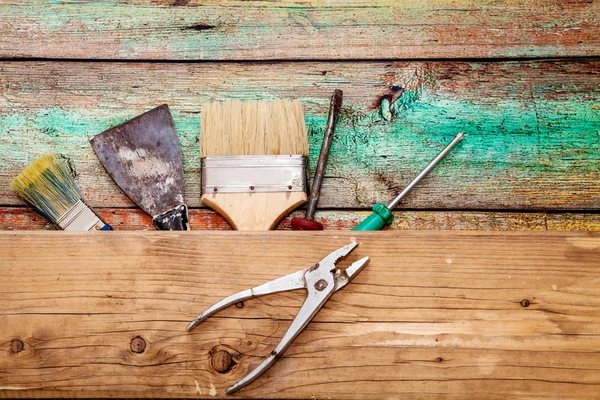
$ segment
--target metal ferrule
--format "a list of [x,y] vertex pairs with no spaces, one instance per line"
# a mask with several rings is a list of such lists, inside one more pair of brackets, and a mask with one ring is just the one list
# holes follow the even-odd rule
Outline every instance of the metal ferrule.
[[308,157],[300,155],[245,155],[243,156],[216,156],[201,158],[202,176],[202,193],[231,193],[274,192],[297,192],[301,191],[308,192],[307,169]]
[[93,211],[81,200],[79,200],[63,215],[57,221],[58,226],[63,230],[84,231],[99,230],[105,226],[105,225]]

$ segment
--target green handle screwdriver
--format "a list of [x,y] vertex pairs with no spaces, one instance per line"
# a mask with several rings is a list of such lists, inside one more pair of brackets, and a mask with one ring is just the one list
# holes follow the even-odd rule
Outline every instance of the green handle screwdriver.
[[372,214],[356,226],[353,230],[360,230],[364,231],[373,230],[380,230],[393,222],[394,217],[392,211],[406,194],[423,178],[435,167],[438,163],[456,144],[462,140],[464,134],[461,132],[430,162],[424,170],[420,172],[418,176],[410,182],[406,188],[387,206],[381,203],[378,203],[374,205]]

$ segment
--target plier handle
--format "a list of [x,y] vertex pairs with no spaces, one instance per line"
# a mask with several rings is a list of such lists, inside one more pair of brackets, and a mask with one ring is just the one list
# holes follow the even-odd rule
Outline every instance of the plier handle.
[[368,263],[370,257],[365,257],[355,262],[343,270],[336,267],[337,262],[348,255],[358,246],[357,242],[352,242],[330,253],[315,265],[271,281],[261,285],[232,295],[210,306],[193,320],[186,329],[191,330],[212,315],[229,306],[244,300],[268,294],[304,288],[307,289],[307,296],[289,328],[271,354],[246,376],[226,390],[227,394],[231,394],[253,382],[276,363],[293,341],[307,325],[333,293],[347,285]]

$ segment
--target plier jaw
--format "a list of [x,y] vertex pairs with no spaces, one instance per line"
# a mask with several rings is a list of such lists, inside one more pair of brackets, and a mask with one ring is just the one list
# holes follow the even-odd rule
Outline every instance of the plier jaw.
[[234,294],[216,303],[208,308],[187,325],[187,330],[190,330],[215,313],[231,305],[243,300],[268,294],[303,288],[307,290],[307,296],[292,323],[278,344],[268,357],[263,360],[254,370],[226,390],[227,394],[231,394],[256,380],[273,365],[283,354],[293,341],[308,324],[334,292],[346,286],[368,263],[370,257],[365,257],[355,262],[345,269],[340,269],[335,266],[339,260],[346,257],[358,246],[357,242],[352,242],[330,253],[315,265],[282,277],[253,288]]

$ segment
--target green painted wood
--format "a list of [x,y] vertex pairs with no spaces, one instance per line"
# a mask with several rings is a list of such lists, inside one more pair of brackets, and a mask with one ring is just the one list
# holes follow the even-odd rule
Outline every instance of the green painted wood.
[[9,58],[20,57],[120,59],[234,60],[283,59],[393,59],[510,57],[600,56],[600,2],[585,0],[529,1],[489,0],[475,2],[470,0],[400,1],[393,0],[328,2],[262,1],[233,0],[224,2],[195,0],[108,0],[83,2],[79,0],[0,0],[0,57]]
[[375,201],[388,202],[460,131],[465,131],[465,140],[401,203],[400,208],[429,209],[598,210],[600,201],[600,61],[535,61],[527,62],[420,62],[406,63],[358,62],[154,64],[47,62],[3,62],[0,68],[0,205],[23,204],[8,188],[10,180],[27,164],[44,152],[54,151],[69,156],[79,174],[78,181],[91,206],[110,207],[133,206],[106,175],[87,142],[89,137],[164,102],[171,106],[183,151],[187,203],[199,207],[199,112],[203,103],[211,100],[273,98],[299,98],[305,106],[310,136],[311,169],[319,149],[331,92],[337,87],[345,91],[343,110],[332,149],[319,207],[369,209]]

